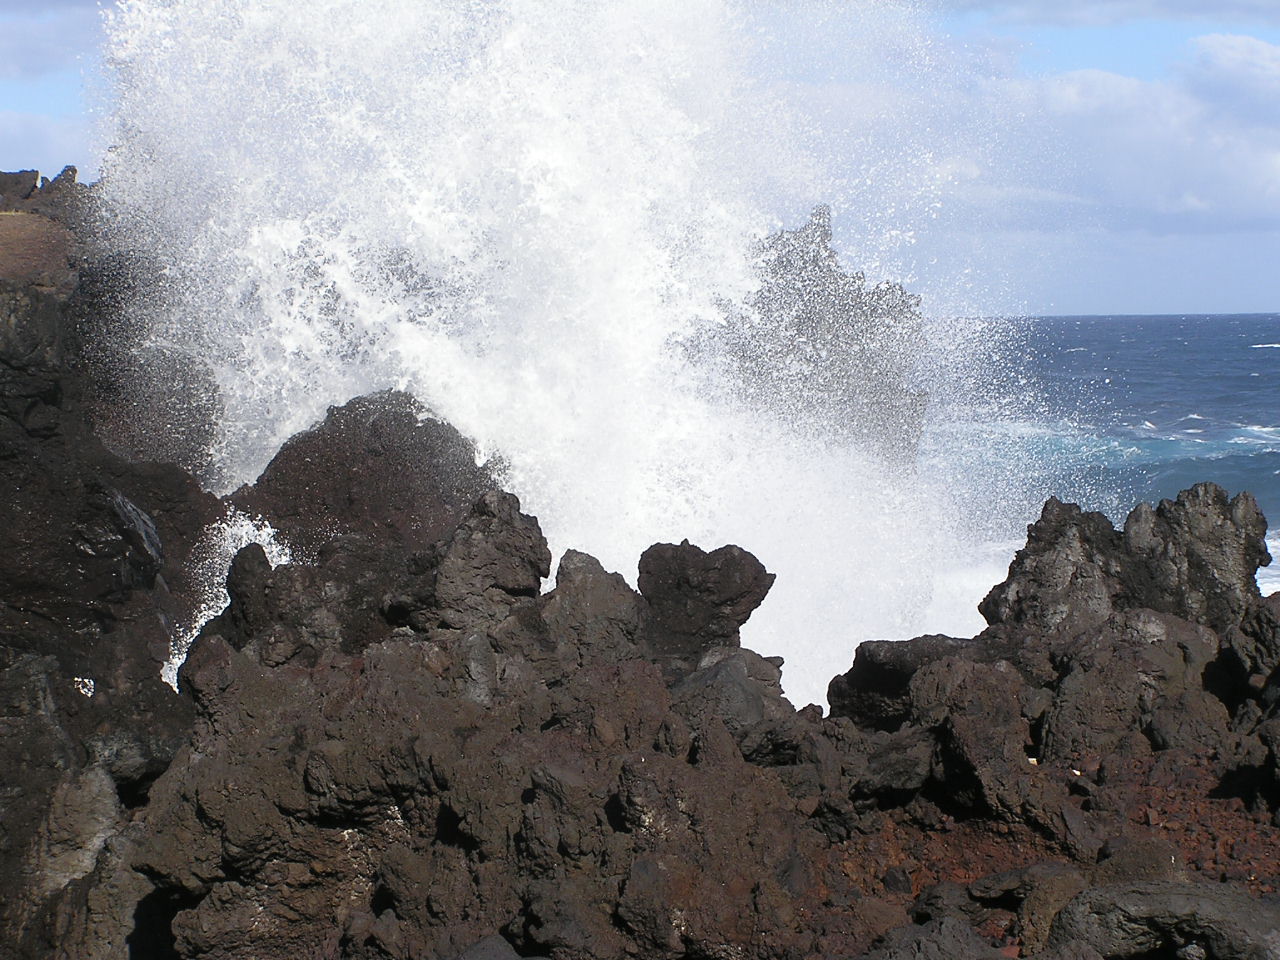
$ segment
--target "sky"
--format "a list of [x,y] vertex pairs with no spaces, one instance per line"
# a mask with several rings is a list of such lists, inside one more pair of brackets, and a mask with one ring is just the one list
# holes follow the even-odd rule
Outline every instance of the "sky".
[[[844,10],[843,28],[806,36],[803,28],[782,28],[787,84],[832,130],[825,147],[850,170],[843,235],[856,266],[907,280],[935,311],[1057,314],[1280,312],[1280,21],[1280,0],[913,0],[910,30],[879,15],[877,30],[864,29],[856,5],[889,0],[825,0],[828,8]],[[38,168],[50,176],[70,162],[89,180],[96,175],[95,112],[101,9],[93,0],[0,0],[0,169]],[[899,54],[905,68],[884,69]]]
[[977,175],[971,217],[982,225],[972,244],[992,259],[1011,263],[1022,285],[1011,292],[1033,313],[1211,313],[1280,311],[1280,83],[1280,1],[1260,0],[948,0],[938,3],[947,33],[986,56],[997,99],[1025,122],[1034,146],[1018,153],[1016,163],[986,180]]

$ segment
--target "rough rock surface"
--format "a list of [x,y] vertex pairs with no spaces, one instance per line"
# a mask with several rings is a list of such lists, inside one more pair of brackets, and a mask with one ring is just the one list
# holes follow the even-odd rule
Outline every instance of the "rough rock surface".
[[[1119,531],[1102,517],[1051,500],[1008,573],[982,605],[990,626],[980,636],[863,644],[830,690],[831,714],[793,708],[780,693],[781,660],[741,648],[737,631],[768,593],[773,577],[742,548],[657,544],[640,558],[639,591],[583,553],[568,551],[555,570],[537,523],[492,478],[463,438],[396,393],[354,400],[285,446],[260,480],[232,500],[270,520],[302,559],[274,567],[257,544],[239,551],[226,578],[231,605],[203,627],[180,673],[180,695],[157,680],[173,623],[191,612],[190,554],[204,527],[225,508],[178,467],[126,461],[101,446],[79,361],[98,327],[75,245],[31,253],[0,286],[0,471],[11,496],[0,502],[0,763],[0,957],[475,960],[613,958],[1041,958],[1280,959],[1280,597],[1260,598],[1253,580],[1266,526],[1251,498],[1203,484],[1155,507],[1139,506]],[[0,177],[0,204],[40,202],[38,183]]]
[[[188,559],[192,544],[220,508],[186,473],[172,466],[127,463],[106,450],[85,424],[75,362],[80,343],[75,323],[79,278],[78,244],[65,226],[36,211],[64,213],[75,188],[73,173],[41,186],[31,174],[0,177],[0,210],[0,247],[0,531],[0,769],[5,770],[0,798],[0,928],[6,932],[0,952],[39,957],[55,931],[47,900],[84,879],[133,815],[190,731],[192,706],[159,681],[158,669],[169,653],[171,625],[189,613]],[[41,241],[15,251],[7,241],[34,237]],[[18,222],[22,231],[4,232]]]
[[687,671],[695,667],[708,650],[721,646],[739,647],[739,629],[761,603],[775,580],[755,557],[735,545],[725,546],[708,553],[685,541],[680,545],[656,544],[644,552],[639,561],[638,588],[648,603],[649,616],[646,637],[653,655],[666,659],[678,670]]
[[233,495],[232,501],[249,513],[268,517],[279,533],[304,552],[319,546],[345,531],[381,540],[384,549],[392,545],[425,548],[454,529],[478,497],[496,486],[490,471],[476,464],[475,450],[454,429],[429,417],[428,411],[405,393],[387,393],[358,399],[330,411],[323,424],[289,439],[256,482]]

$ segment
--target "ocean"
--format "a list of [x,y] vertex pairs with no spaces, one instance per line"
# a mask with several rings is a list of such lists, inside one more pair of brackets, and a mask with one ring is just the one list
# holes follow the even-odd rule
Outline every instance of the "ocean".
[[[1004,579],[1013,554],[1025,543],[1026,528],[1050,496],[1105,513],[1118,527],[1136,503],[1171,498],[1196,482],[1213,481],[1233,494],[1247,489],[1273,523],[1267,541],[1278,562],[1259,571],[1258,582],[1264,596],[1280,588],[1280,314],[1257,315],[1077,316],[943,324],[930,338],[936,352],[921,359],[929,374],[931,402],[913,484],[936,507],[930,517],[932,546],[915,571],[924,588],[917,601],[918,615],[902,620],[903,630],[882,632],[882,639],[904,639],[929,632],[971,637],[986,626],[976,606],[990,588]],[[942,357],[966,330],[986,347],[951,378]]]
[[[1271,522],[1269,545],[1280,558],[1280,325],[1280,314],[1246,315],[1093,316],[1037,318],[1021,325],[1018,341],[1024,372],[1039,386],[1044,402],[1038,431],[1028,432],[1028,462],[1045,465],[1042,477],[1046,489],[1060,497],[1106,513],[1118,523],[1134,503],[1169,498],[1198,481],[1214,481],[1233,494],[1248,490]],[[1258,575],[1264,593],[1280,589],[1280,559]]]

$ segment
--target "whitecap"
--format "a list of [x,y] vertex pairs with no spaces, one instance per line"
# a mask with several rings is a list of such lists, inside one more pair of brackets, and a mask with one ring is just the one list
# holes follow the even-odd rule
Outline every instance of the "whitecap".
[[1256,344],[1250,345],[1250,349],[1260,349],[1273,348],[1280,349],[1280,343],[1266,343],[1262,344]]
[[1227,442],[1234,445],[1246,445],[1260,447],[1271,447],[1280,441],[1280,428],[1274,427],[1252,426],[1242,426],[1241,432],[1230,438]]

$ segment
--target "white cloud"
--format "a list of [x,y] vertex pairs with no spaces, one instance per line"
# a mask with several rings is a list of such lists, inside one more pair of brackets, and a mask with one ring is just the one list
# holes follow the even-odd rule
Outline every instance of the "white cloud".
[[1216,34],[1200,37],[1194,43],[1193,57],[1179,72],[1183,83],[1188,90],[1207,103],[1225,105],[1241,122],[1251,118],[1261,126],[1280,126],[1280,47],[1249,36]]
[[1212,19],[1220,22],[1238,20],[1267,24],[1280,24],[1280,5],[1274,0],[932,0],[937,9],[964,12],[986,12],[1006,21],[1024,23],[1090,25],[1112,24],[1132,19]]
[[[931,74],[926,97],[910,91],[868,93],[849,87],[827,87],[826,97],[847,102],[846,116],[866,115],[868,102],[890,104],[862,135],[892,159],[900,176],[905,158],[913,158],[916,180],[902,185],[919,195],[921,178],[931,171],[936,175],[938,210],[934,229],[987,228],[1027,230],[1102,229],[1194,234],[1280,229],[1280,47],[1248,36],[1208,35],[1194,41],[1185,60],[1159,80],[1144,80],[1100,70],[1080,70],[1052,76],[1021,76],[996,61],[951,59],[945,70]],[[842,112],[834,103],[827,113]]]
[[1160,232],[1199,232],[1280,228],[1280,110],[1280,48],[1254,38],[1214,35],[1196,40],[1192,58],[1162,81],[1144,81],[1101,71],[1078,71],[1043,79],[1024,79],[1011,85],[1014,101],[1044,117],[1055,131],[1053,153],[1070,160],[1061,168],[1067,191],[1080,200],[1098,223],[1113,228],[1142,228]]
[[[1239,296],[1217,308],[1259,308],[1277,288],[1248,283],[1248,271],[1280,253],[1280,47],[1250,36],[1216,34],[1198,37],[1159,79],[1142,79],[1099,70],[1028,76],[1000,42],[969,42],[961,47],[920,38],[914,47],[871,32],[862,45],[840,36],[846,73],[828,82],[814,77],[792,98],[816,116],[814,127],[826,129],[824,146],[849,176],[837,201],[839,237],[851,264],[909,280],[935,309],[1016,310],[1020,302],[1043,308],[1047,297],[1074,311],[1125,309],[1176,309],[1175,300],[1211,309],[1217,286],[1196,301],[1191,278],[1180,286],[1169,280],[1181,258],[1190,264],[1201,246]],[[887,46],[907,52],[889,72],[876,52]],[[807,38],[821,52],[822,38]]]
[[43,7],[35,14],[28,3],[19,11],[16,4],[6,4],[0,10],[0,79],[36,78],[52,73],[74,68],[83,55],[97,48],[101,28],[97,6],[69,3],[58,4],[53,10]]

